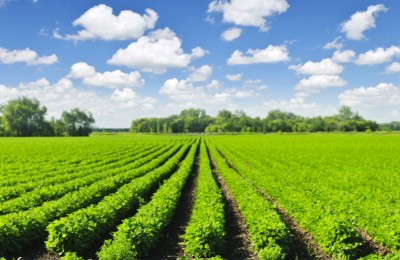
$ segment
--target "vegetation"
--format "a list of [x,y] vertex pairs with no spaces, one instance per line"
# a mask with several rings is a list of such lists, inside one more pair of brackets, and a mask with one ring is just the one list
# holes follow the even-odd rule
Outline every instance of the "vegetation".
[[41,107],[39,101],[35,99],[30,99],[26,97],[21,97],[16,99],[8,101],[6,105],[0,107],[0,136],[81,136],[88,136],[92,130],[92,125],[95,121],[91,113],[82,111],[76,107],[69,112],[63,111],[61,120],[52,118],[49,122],[45,118],[48,109],[44,106]]
[[[399,134],[374,135],[214,135],[201,137],[192,135],[128,135],[94,136],[82,139],[70,138],[0,138],[0,253],[0,259],[16,259],[26,253],[38,252],[37,247],[55,251],[67,259],[101,259],[125,259],[151,256],[172,232],[177,214],[189,214],[180,234],[174,234],[174,245],[183,247],[187,257],[226,258],[232,248],[231,241],[224,238],[229,225],[235,223],[229,210],[225,211],[224,207],[236,207],[247,231],[251,247],[260,259],[289,259],[304,256],[296,253],[297,245],[287,223],[298,223],[297,227],[314,239],[315,245],[308,248],[311,252],[317,246],[332,259],[398,259],[400,247],[400,214],[398,166],[400,162]],[[180,202],[193,203],[193,212],[176,211]],[[186,183],[197,174],[196,191],[184,188]],[[225,192],[232,199],[224,200],[216,179]],[[188,194],[194,194],[194,200],[186,201]],[[251,250],[244,243],[240,249]],[[369,236],[374,242],[366,241]]]
[[224,250],[225,226],[224,205],[221,192],[213,176],[207,151],[204,140],[203,140],[200,146],[200,155],[195,204],[193,210],[189,224],[186,228],[185,233],[182,237],[184,242],[185,252],[190,255],[197,257],[208,258],[221,255]]
[[[353,113],[350,107],[344,106],[339,109],[339,114],[334,116],[307,118],[299,116],[289,112],[283,112],[279,110],[270,111],[264,119],[258,117],[252,118],[242,111],[237,111],[233,113],[227,110],[221,110],[215,118],[207,115],[203,109],[191,109],[183,110],[179,115],[175,115],[165,118],[145,118],[133,120],[131,126],[130,131],[134,133],[200,133],[204,132],[209,133],[257,132],[259,133],[280,132],[350,132],[354,131],[361,132],[378,130],[379,126],[376,122],[362,118],[358,113]],[[396,128],[389,128],[394,130]]]
[[156,245],[160,240],[163,231],[171,220],[177,206],[183,188],[191,172],[194,163],[198,142],[190,147],[191,148],[187,156],[180,166],[179,170],[168,180],[162,186],[152,197],[150,202],[139,209],[138,213],[134,217],[126,219],[118,228],[118,231],[113,234],[112,240],[106,240],[98,254],[99,260],[115,260],[134,259],[141,256],[146,256]]

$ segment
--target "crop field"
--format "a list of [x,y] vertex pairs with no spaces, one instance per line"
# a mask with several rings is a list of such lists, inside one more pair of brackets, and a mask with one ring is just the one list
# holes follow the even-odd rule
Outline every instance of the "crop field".
[[204,136],[186,135],[132,135],[94,136],[86,138],[0,138],[0,259],[98,259],[183,259],[216,257],[226,259],[400,259],[400,135],[355,135],[333,134],[285,135],[267,135]]

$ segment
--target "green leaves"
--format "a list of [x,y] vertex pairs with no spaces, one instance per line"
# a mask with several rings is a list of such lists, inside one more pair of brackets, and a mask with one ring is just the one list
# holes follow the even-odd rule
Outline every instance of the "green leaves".
[[162,235],[164,230],[172,218],[185,183],[192,169],[198,144],[196,143],[191,148],[188,154],[181,164],[177,172],[173,174],[171,178],[164,182],[164,183],[152,197],[149,203],[139,208],[137,214],[131,218],[125,219],[122,224],[118,226],[118,231],[113,234],[112,240],[106,240],[98,254],[100,260],[109,259],[120,260],[127,259],[133,259],[142,256],[146,256],[151,249],[155,247]]
[[209,258],[221,254],[224,249],[224,241],[225,233],[224,226],[225,222],[224,211],[224,205],[222,199],[222,194],[215,181],[210,166],[210,162],[204,140],[202,140],[200,147],[200,152],[199,173],[197,181],[196,198],[195,203],[190,221],[186,228],[185,233],[182,237],[184,241],[185,251],[188,254],[197,257],[204,257]]
[[292,238],[288,229],[283,223],[273,207],[258,191],[249,181],[242,177],[228,166],[226,162],[218,152],[213,144],[208,146],[212,157],[216,163],[217,169],[235,199],[242,214],[245,219],[247,225],[254,251],[260,259],[284,259],[287,252],[284,250],[292,243]]

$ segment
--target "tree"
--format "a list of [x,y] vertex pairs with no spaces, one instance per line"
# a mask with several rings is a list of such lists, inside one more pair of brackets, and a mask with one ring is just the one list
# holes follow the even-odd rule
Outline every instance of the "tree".
[[26,97],[21,97],[16,99],[8,101],[8,102],[2,109],[2,119],[4,131],[7,135],[16,136],[33,136],[48,135],[52,132],[49,129],[50,125],[45,119],[45,115],[48,109],[44,106],[40,107],[40,102],[36,99],[30,99]]
[[64,111],[62,114],[62,122],[64,123],[66,135],[71,136],[88,136],[92,131],[92,127],[91,127],[95,122],[95,121],[91,113],[82,111],[78,108],[73,108],[70,112]]
[[343,121],[344,121],[348,120],[353,119],[354,114],[349,106],[343,106],[339,108],[339,118]]

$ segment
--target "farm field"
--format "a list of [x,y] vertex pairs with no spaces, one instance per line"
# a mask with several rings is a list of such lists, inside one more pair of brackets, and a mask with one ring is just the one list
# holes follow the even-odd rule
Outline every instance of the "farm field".
[[183,257],[219,257],[229,259],[400,259],[400,156],[400,135],[345,135],[339,134],[201,136],[189,135],[168,136],[158,135],[132,135],[94,136],[87,138],[0,138],[0,258],[11,259],[21,257],[25,259],[58,259],[60,254],[65,259],[159,259]]

